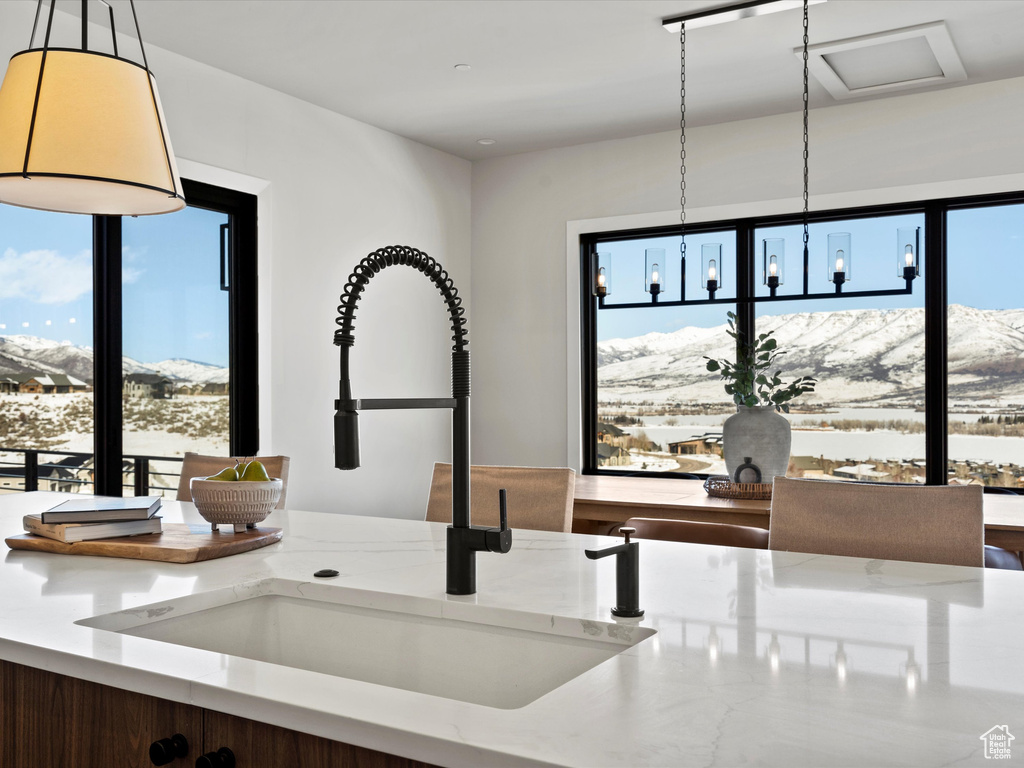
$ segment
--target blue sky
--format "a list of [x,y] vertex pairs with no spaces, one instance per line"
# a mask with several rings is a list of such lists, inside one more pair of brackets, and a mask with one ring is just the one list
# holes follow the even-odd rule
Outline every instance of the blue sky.
[[[986,309],[1021,308],[1024,301],[1018,286],[1019,267],[1024,258],[1024,204],[950,212],[948,226],[949,269],[948,302]],[[810,225],[810,291],[833,292],[826,264],[828,234],[843,232],[851,234],[852,276],[846,290],[876,290],[902,287],[904,283],[897,275],[897,231],[902,228],[923,227],[923,215],[914,214]],[[679,236],[601,244],[599,251],[611,253],[611,292],[607,304],[649,301],[644,282],[646,248],[664,248],[666,264],[660,264],[664,290],[661,301],[678,299],[680,274]],[[735,306],[726,304],[696,307],[599,311],[598,316],[598,339],[627,338],[654,331],[671,332],[685,326],[710,327],[726,323],[726,313]],[[731,232],[687,235],[687,298],[707,297],[700,285],[702,244],[722,244],[719,298],[735,296],[735,235]],[[858,308],[898,308],[923,306],[923,280],[917,280],[913,296],[765,303],[758,306],[757,316]],[[777,295],[802,290],[802,226],[758,229],[755,239],[757,249],[767,237],[785,239],[783,284]],[[758,295],[769,295],[762,282],[760,257],[757,272]],[[926,266],[922,255],[922,278]]]
[[[219,225],[227,222],[227,215],[192,207],[173,214],[123,219],[123,354],[147,364],[173,358],[185,358],[222,366],[228,365],[228,293],[219,289]],[[50,213],[0,204],[0,335],[24,334],[73,343],[79,346],[92,346],[92,220],[90,216]]]

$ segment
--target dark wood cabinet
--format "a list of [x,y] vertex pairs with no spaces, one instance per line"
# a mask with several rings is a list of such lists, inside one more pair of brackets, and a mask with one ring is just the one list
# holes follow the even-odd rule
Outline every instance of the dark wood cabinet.
[[212,750],[226,745],[234,752],[238,768],[279,768],[283,766],[299,766],[306,768],[416,768],[427,765],[393,755],[322,738],[221,713],[205,710],[204,715],[205,740]]
[[149,756],[150,743],[180,732],[192,743],[199,743],[202,736],[202,709],[101,685],[20,665],[3,662],[0,666],[0,678],[3,688],[0,718],[0,764],[6,768],[98,768],[102,767],[145,768],[152,765]]
[[189,757],[174,759],[169,768],[191,768],[199,755],[227,746],[235,755],[237,768],[281,768],[288,765],[309,768],[420,768],[424,763],[238,717],[140,694],[7,662],[0,662],[0,766],[7,768],[141,768],[152,766],[148,751],[152,742],[181,732],[189,741]]

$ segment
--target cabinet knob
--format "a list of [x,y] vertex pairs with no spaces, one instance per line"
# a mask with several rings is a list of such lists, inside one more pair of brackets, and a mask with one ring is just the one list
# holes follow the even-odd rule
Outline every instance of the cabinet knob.
[[187,757],[189,746],[185,736],[179,733],[169,738],[161,739],[152,743],[149,750],[150,759],[153,765],[162,766],[171,763],[176,757]]
[[236,762],[232,751],[228,747],[223,747],[215,752],[210,752],[203,755],[197,759],[195,764],[196,768],[235,768]]

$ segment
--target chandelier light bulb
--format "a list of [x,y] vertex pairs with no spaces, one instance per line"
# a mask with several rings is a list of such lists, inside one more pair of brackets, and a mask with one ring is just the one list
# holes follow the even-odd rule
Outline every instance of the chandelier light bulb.
[[715,260],[710,260],[708,267],[708,280],[717,280],[717,268]]
[[907,244],[905,248],[905,264],[908,268],[914,266],[914,257],[913,248],[911,244]]
[[769,264],[769,275],[773,277],[777,276],[778,270],[777,257],[771,254]]
[[838,272],[844,272],[844,252],[840,250],[836,252],[835,271]]

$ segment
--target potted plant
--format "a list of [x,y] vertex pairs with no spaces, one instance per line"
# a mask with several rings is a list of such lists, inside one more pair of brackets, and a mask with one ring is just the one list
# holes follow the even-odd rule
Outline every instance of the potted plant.
[[749,342],[742,340],[736,330],[736,315],[729,311],[727,332],[737,343],[737,358],[735,362],[707,357],[707,371],[716,372],[726,381],[725,390],[737,405],[737,413],[726,420],[723,429],[723,453],[729,478],[735,482],[757,482],[770,483],[775,475],[785,475],[788,466],[791,443],[790,423],[778,411],[789,412],[789,403],[798,396],[814,391],[816,380],[812,377],[804,376],[784,385],[780,376],[781,370],[775,369],[776,361],[782,354],[772,332],[762,333]]

